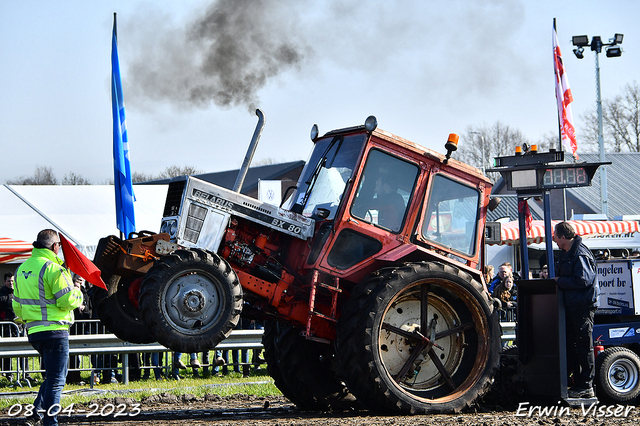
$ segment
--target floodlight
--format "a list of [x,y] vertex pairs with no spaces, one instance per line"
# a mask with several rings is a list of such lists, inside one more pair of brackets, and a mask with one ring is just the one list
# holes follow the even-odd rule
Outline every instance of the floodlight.
[[620,57],[622,52],[620,47],[611,47],[606,50],[606,56],[609,57]]
[[574,46],[582,47],[584,46],[588,46],[589,44],[589,39],[587,35],[583,35],[581,36],[573,36],[572,38],[572,42]]
[[617,44],[621,44],[623,40],[623,34],[620,34],[616,33],[614,37],[614,43]]
[[584,58],[583,51],[584,53],[584,48],[582,47],[580,47],[573,50],[573,51],[575,55],[578,59],[582,59]]

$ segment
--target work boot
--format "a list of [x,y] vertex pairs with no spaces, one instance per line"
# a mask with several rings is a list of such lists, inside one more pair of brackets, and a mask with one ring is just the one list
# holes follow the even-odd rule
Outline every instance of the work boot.
[[195,358],[190,361],[190,366],[194,368],[201,368],[201,364],[199,362],[197,358]]
[[178,360],[175,364],[175,368],[184,369],[188,368],[187,367],[182,360]]
[[215,358],[214,366],[219,367],[225,365],[226,362],[225,361],[221,356],[219,356]]
[[583,388],[578,386],[575,386],[568,389],[568,397],[571,398],[592,398],[596,396],[592,387],[587,388]]
[[28,426],[40,426],[42,425],[42,421],[40,417],[39,416],[34,414],[34,415],[27,417],[24,422],[23,425]]

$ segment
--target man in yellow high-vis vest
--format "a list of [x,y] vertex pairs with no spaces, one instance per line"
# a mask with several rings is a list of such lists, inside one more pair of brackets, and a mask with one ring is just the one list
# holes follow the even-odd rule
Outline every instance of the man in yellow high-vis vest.
[[66,380],[69,351],[68,330],[74,319],[73,310],[82,304],[83,297],[81,291],[74,286],[70,273],[63,265],[63,261],[58,256],[61,244],[58,233],[51,229],[46,229],[38,233],[31,256],[18,268],[15,277],[13,306],[16,317],[14,321],[24,323],[26,327],[29,341],[42,357],[42,366],[45,371],[45,379],[42,383],[34,403],[33,415],[26,421],[37,425],[41,419],[44,426],[58,424],[56,415],[60,408],[60,396]]

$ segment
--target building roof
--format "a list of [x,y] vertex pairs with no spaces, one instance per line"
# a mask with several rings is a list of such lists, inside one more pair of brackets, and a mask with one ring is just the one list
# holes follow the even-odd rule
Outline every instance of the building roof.
[[[496,221],[502,218],[509,218],[509,221],[518,220],[518,201],[516,195],[504,194],[500,194],[501,201],[497,208],[493,211],[487,211],[487,221]],[[529,198],[528,202],[533,220],[543,220],[541,208]]]
[[[640,180],[636,179],[640,166],[640,153],[608,153],[605,160],[613,163],[607,167],[607,186],[609,214],[608,219],[619,219],[623,216],[636,215],[640,214],[640,198],[634,194],[640,194]],[[572,214],[601,214],[600,191],[600,180],[601,166],[596,172],[592,180],[592,186],[566,189],[566,207],[567,219],[571,218]],[[552,219],[562,219],[562,213],[563,199],[562,190],[551,190],[552,206]],[[504,181],[501,176],[492,189],[492,194],[499,195],[502,199],[507,189]],[[599,155],[595,153],[579,154],[580,162],[599,162]],[[543,203],[534,203],[541,207]]]
[[[281,176],[305,165],[305,161],[298,161],[253,167],[250,167],[244,181],[241,192],[244,194],[257,190],[259,180],[279,180]],[[233,189],[240,169],[226,171],[193,175],[195,177],[228,189]],[[163,179],[146,182],[144,184],[167,184],[176,178]]]
[[[607,191],[609,219],[614,219],[619,216],[640,214],[640,181],[637,176],[640,169],[640,153],[608,153],[605,160],[613,163],[607,167]],[[571,196],[580,200],[595,213],[601,213],[601,196],[600,175],[603,166],[600,166],[595,174],[590,187],[584,187],[567,189],[567,197]],[[594,153],[590,154],[579,154],[580,161],[593,162],[599,162],[599,154]]]

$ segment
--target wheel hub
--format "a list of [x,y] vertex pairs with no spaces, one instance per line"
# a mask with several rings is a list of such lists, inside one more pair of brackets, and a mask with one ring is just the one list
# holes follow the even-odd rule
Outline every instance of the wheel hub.
[[622,369],[616,369],[614,372],[613,376],[616,381],[624,381],[626,375]]
[[393,325],[406,332],[417,334],[416,338],[407,338],[401,337],[394,333],[383,332],[380,341],[381,355],[388,370],[392,375],[398,374],[418,343],[418,335],[430,340],[424,351],[416,358],[413,365],[404,377],[399,379],[403,381],[410,380],[413,388],[427,389],[437,385],[441,378],[437,367],[432,361],[428,353],[433,348],[435,354],[449,370],[458,362],[461,340],[454,335],[443,339],[436,344],[434,337],[436,332],[450,328],[458,324],[458,320],[454,313],[442,302],[433,297],[429,306],[431,316],[435,315],[435,318],[444,318],[448,320],[436,321],[426,330],[421,330],[420,323],[420,301],[413,298],[396,301],[394,309],[390,309],[385,316],[384,322]]
[[212,325],[218,318],[222,309],[220,288],[218,282],[207,274],[194,272],[176,277],[167,287],[165,295],[165,306],[166,314],[173,326],[185,333],[195,333]]
[[205,300],[204,296],[201,291],[195,290],[189,290],[185,295],[184,302],[183,300],[185,310],[191,312],[196,312],[200,311],[204,308],[205,304]]

